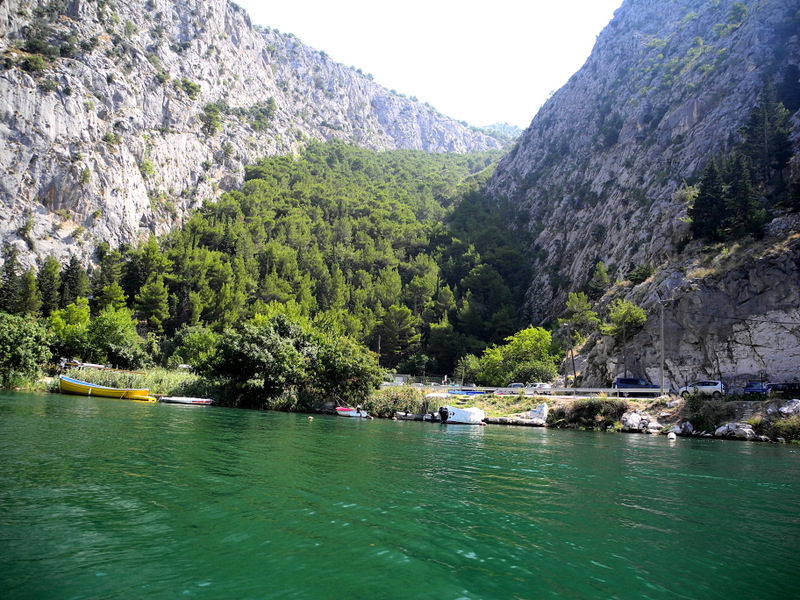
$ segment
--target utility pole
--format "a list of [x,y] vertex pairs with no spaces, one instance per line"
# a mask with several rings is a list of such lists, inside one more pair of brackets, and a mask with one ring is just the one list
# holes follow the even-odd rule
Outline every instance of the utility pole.
[[665,352],[664,329],[664,314],[665,310],[663,302],[659,304],[661,304],[661,320],[660,327],[661,346],[660,369],[660,395],[663,396],[664,394],[664,362]]
[[627,355],[626,332],[626,324],[627,323],[623,322],[623,334],[622,338],[623,350],[623,367],[624,371],[623,373],[623,377],[627,377]]
[[[573,387],[577,387],[577,379],[575,363],[574,357],[573,344],[571,336],[571,327],[568,323],[567,327],[568,337],[568,341],[571,359],[572,364],[573,376]],[[565,370],[565,386],[566,384],[568,366]]]

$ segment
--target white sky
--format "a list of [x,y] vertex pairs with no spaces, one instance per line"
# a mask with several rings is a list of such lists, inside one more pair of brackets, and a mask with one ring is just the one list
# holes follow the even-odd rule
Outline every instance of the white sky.
[[366,0],[233,0],[249,13],[253,23],[294,34],[305,44],[326,53],[335,61],[373,75],[376,82],[387,88],[428,103],[447,116],[479,126],[505,122],[525,129],[541,105],[581,67],[590,53],[597,35],[609,22],[622,0],[499,0],[479,2],[466,0],[408,0],[384,3]]

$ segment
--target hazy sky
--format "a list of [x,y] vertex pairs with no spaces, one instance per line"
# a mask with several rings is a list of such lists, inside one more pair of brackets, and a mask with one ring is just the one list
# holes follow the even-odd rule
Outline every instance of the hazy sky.
[[428,103],[445,115],[479,126],[505,122],[526,128],[540,106],[581,67],[590,53],[597,35],[609,22],[622,0],[501,0],[478,2],[442,0],[408,0],[384,3],[365,0],[284,0],[278,3],[259,0],[234,0],[250,14],[253,23],[294,34],[306,45],[325,52],[335,61],[373,75],[376,82],[387,88]]

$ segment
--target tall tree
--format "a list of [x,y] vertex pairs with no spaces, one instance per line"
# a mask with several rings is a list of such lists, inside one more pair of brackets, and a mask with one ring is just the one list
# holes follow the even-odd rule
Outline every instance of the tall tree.
[[377,333],[380,337],[381,357],[381,365],[392,369],[401,361],[411,355],[416,349],[421,337],[417,329],[417,321],[409,308],[399,305],[394,305],[389,307],[377,328]]
[[14,244],[4,243],[2,252],[4,261],[0,278],[0,310],[13,314],[18,312],[20,297],[20,266],[18,258],[19,252]]
[[759,98],[759,104],[752,109],[745,125],[741,131],[743,138],[740,145],[742,152],[750,158],[760,181],[765,182],[769,181],[773,172],[780,172],[787,167],[792,153],[789,135],[790,131],[790,113],[777,98],[775,90],[771,85],[766,85]]
[[592,277],[587,285],[588,289],[588,294],[591,299],[596,300],[603,296],[610,284],[610,279],[607,267],[604,262],[600,261],[596,263]]
[[35,375],[39,366],[49,360],[51,355],[50,348],[50,334],[40,322],[29,317],[0,313],[0,385],[5,388],[9,387],[16,377],[29,377]]
[[724,237],[723,227],[726,216],[726,201],[723,181],[715,161],[711,159],[706,167],[702,176],[698,193],[693,206],[689,207],[688,214],[691,219],[691,230],[695,238],[702,238],[712,242],[722,241]]
[[42,305],[42,298],[37,283],[36,275],[33,268],[23,273],[20,279],[18,303],[16,313],[21,314],[39,315]]
[[86,271],[77,256],[72,255],[68,264],[64,269],[61,278],[62,282],[61,293],[61,306],[65,307],[73,303],[80,297],[84,297],[88,296],[88,277]]
[[738,239],[747,235],[752,235],[758,239],[764,236],[764,227],[766,220],[766,211],[761,207],[757,196],[751,182],[751,175],[749,167],[749,162],[745,157],[740,155],[735,162],[735,167],[727,201],[727,218],[726,223],[728,234],[731,239]]
[[618,298],[609,306],[608,317],[608,323],[602,326],[601,330],[604,334],[613,336],[622,342],[626,342],[642,329],[647,319],[646,314],[643,309],[629,301]]
[[141,288],[135,299],[137,311],[147,324],[147,330],[157,335],[162,335],[164,331],[164,323],[167,319],[169,315],[168,291],[162,275],[156,272],[152,272],[145,283]]
[[[578,293],[569,293],[566,308],[567,314],[565,318],[560,320],[560,324],[566,324],[570,326],[574,333],[584,336],[596,330],[600,321],[596,312],[592,309],[592,305],[589,299],[585,293],[582,292]],[[570,344],[574,341],[570,339]]]
[[40,263],[37,278],[37,284],[41,295],[42,303],[41,309],[42,314],[45,318],[49,317],[51,313],[59,308],[61,296],[61,266],[58,260],[52,255],[49,255]]
[[98,309],[102,309],[108,306],[113,306],[116,310],[127,306],[127,297],[119,282],[115,281],[104,286],[99,292],[96,297]]
[[121,252],[117,249],[111,250],[109,246],[105,241],[98,245],[96,251],[98,266],[92,273],[92,289],[95,296],[98,296],[105,287],[115,283],[119,284],[122,274],[124,258]]

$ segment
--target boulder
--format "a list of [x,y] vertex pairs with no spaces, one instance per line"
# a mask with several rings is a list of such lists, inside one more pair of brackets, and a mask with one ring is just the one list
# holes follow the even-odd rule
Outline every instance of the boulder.
[[682,436],[692,436],[695,432],[693,426],[689,421],[678,424],[672,426],[669,431],[677,435]]
[[622,429],[624,431],[643,431],[647,426],[648,420],[637,411],[627,412],[621,417]]
[[657,421],[650,421],[647,423],[646,432],[649,433],[659,433],[664,427]]
[[736,429],[736,423],[730,423],[722,426],[716,429],[713,436],[720,437],[727,437],[733,435]]
[[754,431],[751,427],[747,426],[737,426],[734,431],[734,436],[738,439],[746,440],[751,441],[758,438],[757,434]]

